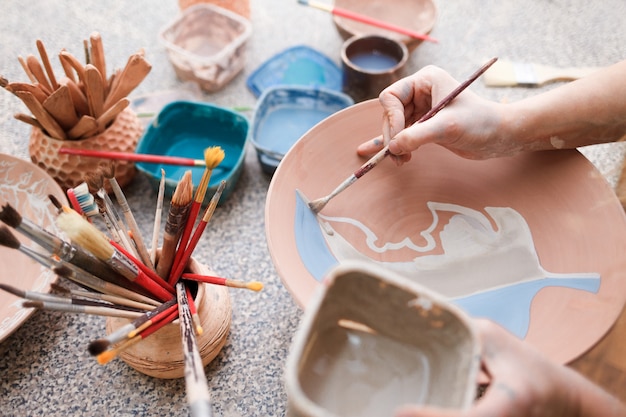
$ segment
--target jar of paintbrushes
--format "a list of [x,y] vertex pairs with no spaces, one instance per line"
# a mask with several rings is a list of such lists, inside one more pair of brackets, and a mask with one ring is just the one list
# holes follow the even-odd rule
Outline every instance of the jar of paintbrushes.
[[[85,61],[81,61],[64,49],[57,55],[64,73],[58,78],[52,68],[51,62],[42,40],[36,40],[40,60],[33,54],[18,58],[30,82],[14,82],[1,78],[2,86],[19,98],[32,114],[16,113],[15,118],[32,126],[29,144],[29,154],[33,162],[44,169],[65,189],[73,188],[82,182],[86,174],[94,170],[93,160],[82,158],[78,156],[58,153],[61,147],[94,150],[110,150],[126,152],[134,152],[143,127],[137,116],[129,107],[128,95],[149,73],[151,66],[146,60],[142,50],[130,56],[124,68],[108,72],[101,36],[95,31],[84,43]],[[136,171],[132,161],[119,161],[116,165],[115,176],[123,187],[132,180]]]

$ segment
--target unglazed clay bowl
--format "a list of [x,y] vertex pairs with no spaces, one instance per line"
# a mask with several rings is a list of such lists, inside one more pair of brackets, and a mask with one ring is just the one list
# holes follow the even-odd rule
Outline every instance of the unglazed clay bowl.
[[414,152],[412,160],[399,168],[388,158],[334,198],[316,215],[308,207],[305,200],[315,200],[329,194],[367,160],[355,154],[358,145],[381,134],[382,108],[376,99],[357,104],[332,115],[305,133],[283,158],[270,183],[265,214],[268,247],[279,276],[300,305],[306,306],[314,290],[331,267],[345,261],[364,259],[406,276],[423,286],[448,298],[471,315],[491,318],[556,361],[565,363],[580,355],[601,338],[614,322],[626,301],[626,282],[621,275],[626,268],[626,216],[611,187],[593,165],[576,150],[525,153],[512,157],[476,161],[464,159],[438,145],[424,145]]
[[[120,113],[109,127],[103,132],[92,137],[79,140],[60,140],[52,138],[37,128],[32,128],[29,144],[29,153],[32,161],[40,167],[47,171],[64,189],[73,188],[85,181],[85,175],[92,173],[96,173],[99,163],[110,164],[110,160],[67,154],[58,154],[61,147],[88,150],[126,152],[133,153],[144,128],[133,110],[127,108]],[[122,188],[126,186],[133,178],[136,173],[134,162],[118,160],[115,163],[115,177]]]
[[351,97],[338,91],[320,88],[301,86],[284,86],[269,87],[263,92],[257,104],[253,117],[251,131],[251,140],[256,150],[259,162],[266,173],[273,174],[283,156],[304,133],[316,124],[331,115],[355,103]]
[[[40,168],[30,162],[4,154],[0,154],[0,207],[8,204],[18,211],[23,218],[43,227],[47,230],[56,234],[60,232],[55,221],[58,212],[49,199],[49,195],[56,197],[62,204],[68,204],[67,199],[63,191],[53,178]],[[0,245],[0,282],[7,284],[26,291],[49,292],[51,283],[56,282],[56,275],[49,269],[13,249]],[[27,309],[22,307],[22,299],[0,290],[0,343],[32,315],[35,309]],[[25,246],[40,252],[41,248],[16,230],[11,229],[16,238]]]
[[[118,354],[121,359],[134,369],[149,376],[165,379],[183,378],[184,374],[184,354],[182,345],[179,320],[166,325],[145,339]],[[196,337],[198,347],[203,366],[208,365],[219,353],[226,342],[230,330],[232,309],[228,287],[209,284],[200,283],[194,298],[197,310],[203,330],[202,334]],[[192,273],[207,275],[215,275],[207,267],[192,258],[189,263],[188,270]],[[106,328],[107,334],[128,323],[129,319],[109,317],[106,322]]]
[[184,9],[176,19],[162,29],[159,34],[159,39],[165,47],[169,58],[179,79],[183,81],[195,81],[205,92],[214,92],[219,90],[234,78],[244,67],[246,60],[246,46],[252,30],[249,20],[234,12],[212,4],[200,3]]
[[479,341],[468,316],[460,309],[436,294],[408,279],[371,262],[346,262],[330,271],[308,305],[296,334],[287,360],[285,381],[289,402],[289,415],[293,417],[374,416],[392,415],[396,408],[403,405],[432,406],[441,408],[466,409],[476,396],[476,380],[479,368]]
[[[166,105],[149,126],[137,145],[137,153],[185,157],[203,160],[205,148],[219,146],[224,150],[225,158],[218,166],[213,169],[209,184],[208,195],[214,193],[222,180],[228,182],[220,200],[225,201],[233,190],[243,170],[249,125],[247,119],[240,114],[229,109],[203,102],[187,101],[175,101]],[[168,197],[172,195],[179,180],[187,170],[191,170],[194,190],[200,182],[205,167],[199,166],[166,165],[154,163],[138,162],[135,167],[148,176],[155,190],[158,190],[161,177],[161,169],[166,170],[165,193]]]
[[[399,0],[392,3],[373,0],[335,0],[334,5],[335,7],[344,9],[404,28],[426,35],[432,31],[437,18],[437,8],[432,0]],[[405,44],[411,52],[423,41],[396,32],[363,23],[333,14],[334,25],[345,40],[356,35],[377,34],[393,38]]]

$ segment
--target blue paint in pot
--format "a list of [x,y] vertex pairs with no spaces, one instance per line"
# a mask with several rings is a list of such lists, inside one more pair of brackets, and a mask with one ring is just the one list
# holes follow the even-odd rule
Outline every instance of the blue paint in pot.
[[[219,202],[225,201],[232,191],[242,171],[248,137],[249,125],[245,117],[231,110],[206,103],[190,101],[176,101],[165,106],[149,126],[137,145],[137,153],[177,156],[203,160],[205,149],[212,146],[219,146],[225,151],[225,159],[212,171],[207,196],[212,195],[222,179],[228,182]],[[168,197],[172,195],[177,183],[187,170],[191,170],[195,190],[200,181],[205,167],[196,167],[138,162],[136,168],[148,175],[154,187],[158,189],[162,168],[166,172],[166,186],[165,193]],[[206,197],[205,204],[210,199]]]
[[251,139],[256,149],[258,158],[262,168],[266,173],[273,174],[281,159],[297,141],[301,137],[311,128],[332,114],[353,104],[352,98],[341,92],[325,89],[300,86],[274,86],[264,91],[259,100],[253,117]]
[[376,50],[369,52],[355,53],[349,57],[350,61],[356,66],[362,69],[370,71],[381,71],[388,70],[394,67],[398,64],[398,60],[392,56]]

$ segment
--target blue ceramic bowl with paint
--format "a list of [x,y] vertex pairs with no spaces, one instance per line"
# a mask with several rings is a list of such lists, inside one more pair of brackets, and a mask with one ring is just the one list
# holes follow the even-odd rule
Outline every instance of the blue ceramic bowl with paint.
[[305,45],[298,45],[289,48],[273,56],[256,69],[247,79],[246,83],[249,90],[258,98],[266,88],[281,85],[298,85],[321,88],[327,88],[332,90],[341,91],[342,87],[342,70],[329,57],[318,51]]
[[[228,181],[220,201],[224,201],[232,191],[242,171],[249,130],[248,120],[240,114],[229,109],[207,103],[191,101],[175,101],[165,106],[150,125],[138,142],[136,153],[186,157],[203,160],[206,147],[219,146],[225,151],[225,159],[212,171],[206,202],[222,180]],[[165,186],[165,196],[171,196],[184,172],[191,169],[195,192],[205,167],[197,166],[170,165],[154,163],[139,162],[135,164],[139,171],[145,173],[150,179],[154,187],[158,189],[161,178],[161,169],[165,170],[166,175]]]
[[264,172],[272,175],[283,157],[302,135],[315,125],[336,112],[354,104],[353,98],[341,92],[322,88],[314,88],[302,86],[274,86],[265,90],[259,99],[253,116],[251,132],[251,140],[257,152],[258,159]]

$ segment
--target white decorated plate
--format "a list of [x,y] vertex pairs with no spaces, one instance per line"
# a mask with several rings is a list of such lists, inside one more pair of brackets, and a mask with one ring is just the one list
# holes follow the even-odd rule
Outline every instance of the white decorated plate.
[[[60,186],[44,171],[32,163],[4,154],[0,154],[0,205],[11,204],[22,216],[44,227],[51,232],[58,233],[55,223],[55,217],[56,209],[52,204],[48,196],[53,195],[62,203],[67,204],[67,200]],[[17,250],[0,246],[0,282],[25,290],[49,292],[51,283],[56,281],[56,275]],[[28,319],[34,310],[22,308],[22,299],[0,290],[0,342],[4,340],[24,322]],[[36,250],[41,250],[38,246],[16,230],[10,229],[23,244]]]

